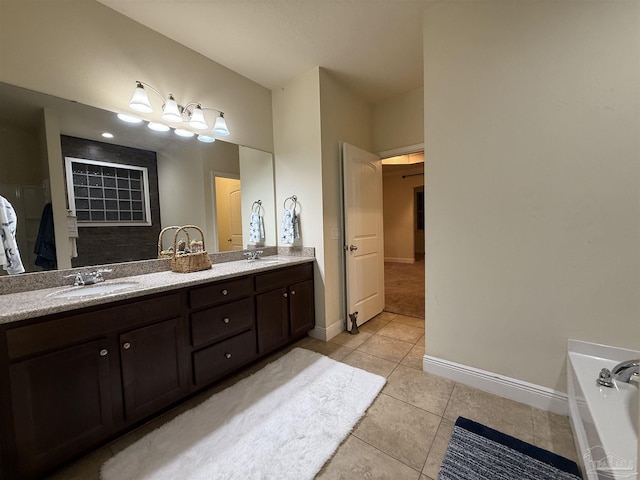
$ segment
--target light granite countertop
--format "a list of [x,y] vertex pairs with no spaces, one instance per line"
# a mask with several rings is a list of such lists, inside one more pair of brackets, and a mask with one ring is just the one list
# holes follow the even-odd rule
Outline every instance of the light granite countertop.
[[253,261],[241,260],[214,264],[212,269],[193,273],[179,273],[167,271],[122,277],[103,282],[97,285],[122,284],[132,284],[114,292],[67,298],[60,298],[55,295],[63,292],[82,289],[87,287],[70,287],[69,285],[0,295],[0,325],[22,320],[127,299],[192,286],[254,273],[278,269],[283,267],[313,262],[315,257],[275,255]]

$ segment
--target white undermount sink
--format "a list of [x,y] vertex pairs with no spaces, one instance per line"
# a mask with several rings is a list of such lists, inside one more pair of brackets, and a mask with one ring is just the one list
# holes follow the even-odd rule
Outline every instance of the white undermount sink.
[[107,295],[124,289],[131,288],[137,284],[134,282],[116,282],[112,283],[100,283],[89,285],[73,287],[49,294],[48,296],[54,298],[74,298],[99,295]]
[[258,266],[262,266],[278,264],[286,262],[286,260],[280,259],[271,259],[267,257],[265,258],[261,258],[249,260],[248,262],[254,264]]

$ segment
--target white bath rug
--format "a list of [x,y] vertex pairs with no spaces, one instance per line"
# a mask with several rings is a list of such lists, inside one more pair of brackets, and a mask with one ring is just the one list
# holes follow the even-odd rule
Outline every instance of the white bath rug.
[[182,480],[313,479],[361,417],[385,384],[385,378],[335,361],[309,350],[296,348],[284,356],[157,429],[119,453],[104,464],[101,473],[102,480],[134,480],[153,479]]

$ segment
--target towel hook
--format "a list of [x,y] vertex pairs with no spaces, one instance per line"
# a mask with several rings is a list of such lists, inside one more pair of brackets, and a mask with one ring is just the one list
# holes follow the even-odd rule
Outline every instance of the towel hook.
[[[262,207],[262,201],[260,200],[256,200],[258,201],[254,201],[251,208],[252,212],[257,212],[259,213]],[[257,204],[257,209],[256,207]]]
[[294,212],[297,205],[297,196],[295,195],[291,195],[293,196],[287,197],[284,201],[283,206],[286,210],[287,208],[287,201],[291,201],[293,205],[292,205]]

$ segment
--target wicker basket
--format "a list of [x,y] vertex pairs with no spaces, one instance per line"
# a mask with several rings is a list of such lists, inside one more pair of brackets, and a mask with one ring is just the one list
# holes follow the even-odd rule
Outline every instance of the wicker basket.
[[[165,233],[170,230],[176,230],[182,228],[179,226],[170,226],[163,228],[159,235],[158,242],[158,259],[168,258],[166,259],[173,258],[173,250],[169,249],[170,250],[163,250],[163,237]],[[187,244],[191,242],[187,231],[184,231],[187,240]]]
[[[173,250],[171,260],[171,271],[182,273],[187,273],[210,269],[212,266],[210,258],[204,243],[204,235],[201,229],[194,225],[185,225],[187,226],[178,227],[174,235]],[[202,245],[202,251],[190,253],[181,253],[177,251],[177,243],[180,232],[183,232],[187,238],[187,245],[189,245],[189,237],[185,229],[196,229],[200,234]]]

